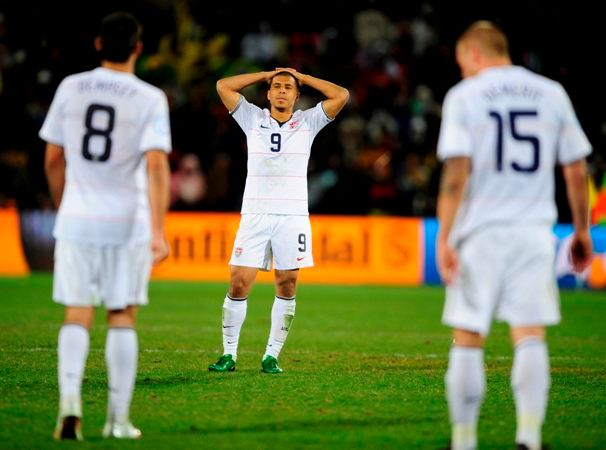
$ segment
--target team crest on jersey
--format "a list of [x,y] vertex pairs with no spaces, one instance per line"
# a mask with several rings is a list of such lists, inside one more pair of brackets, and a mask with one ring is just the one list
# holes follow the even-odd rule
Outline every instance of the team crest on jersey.
[[238,257],[242,254],[243,250],[241,247],[236,247],[234,251],[235,256]]
[[289,124],[290,128],[293,129],[297,126],[298,126],[300,122],[298,121],[294,121]]

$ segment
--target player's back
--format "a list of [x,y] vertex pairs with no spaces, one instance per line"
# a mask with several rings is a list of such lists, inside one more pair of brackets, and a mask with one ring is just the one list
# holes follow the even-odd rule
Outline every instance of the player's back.
[[150,133],[169,134],[165,98],[161,91],[137,78],[133,74],[98,68],[92,71],[73,75],[64,80],[58,90],[50,110],[47,122],[41,131],[41,135],[45,140],[63,146],[66,160],[66,184],[57,220],[55,236],[79,241],[112,244],[149,240],[149,216],[145,160],[144,153],[149,147],[143,148]]
[[558,215],[554,199],[554,168],[557,163],[567,163],[584,156],[588,143],[581,130],[565,91],[558,83],[518,66],[500,66],[483,70],[480,74],[462,81],[450,91],[445,102],[445,122],[441,134],[439,151],[445,154],[462,149],[471,159],[472,168],[461,212],[457,219],[457,235],[464,236],[486,223],[553,223]]

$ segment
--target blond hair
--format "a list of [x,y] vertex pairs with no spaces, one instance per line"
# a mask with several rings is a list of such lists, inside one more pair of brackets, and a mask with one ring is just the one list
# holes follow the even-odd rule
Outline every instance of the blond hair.
[[469,44],[475,44],[479,50],[488,56],[500,57],[509,55],[509,47],[507,38],[503,31],[496,25],[490,21],[482,20],[473,23],[466,29],[457,41],[457,46],[465,46]]

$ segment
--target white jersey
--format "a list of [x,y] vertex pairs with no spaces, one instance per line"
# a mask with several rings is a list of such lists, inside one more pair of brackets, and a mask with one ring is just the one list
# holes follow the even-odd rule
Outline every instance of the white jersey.
[[147,188],[147,180],[145,152],[151,150],[172,151],[167,99],[163,92],[132,74],[98,68],[92,71],[76,74],[65,78],[59,86],[39,135],[43,140],[63,147],[66,161],[66,183],[54,230],[54,237],[84,243],[118,245],[145,242],[151,239],[151,222]]
[[554,196],[554,168],[556,164],[568,164],[584,158],[591,153],[591,146],[578,121],[569,98],[560,84],[518,66],[501,66],[486,69],[477,75],[463,80],[449,90],[444,101],[442,122],[438,145],[438,156],[442,160],[454,157],[470,157],[472,169],[463,201],[453,227],[452,238],[455,243],[480,227],[491,223],[553,224],[558,216]]
[[319,131],[332,120],[325,113],[320,102],[313,108],[304,111],[298,110],[294,112],[290,120],[281,125],[272,118],[268,109],[262,109],[250,103],[242,96],[240,102],[231,113],[246,135],[248,152],[247,175],[241,214],[308,215],[307,168],[313,140]]

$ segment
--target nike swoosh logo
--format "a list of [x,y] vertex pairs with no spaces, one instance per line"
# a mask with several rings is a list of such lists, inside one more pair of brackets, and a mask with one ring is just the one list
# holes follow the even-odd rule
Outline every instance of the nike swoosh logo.
[[223,328],[231,328],[235,326],[233,326],[223,326]]
[[306,257],[298,257],[296,258],[298,262],[299,261],[300,261],[304,259]]
[[265,126],[261,125],[260,126],[260,127],[265,129],[269,129],[270,127]]

